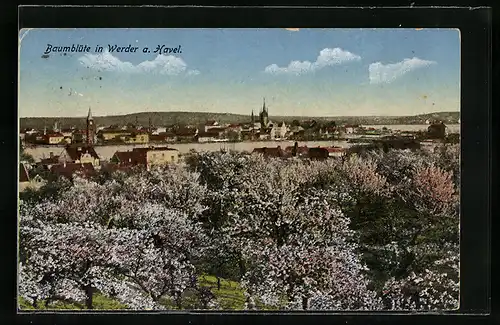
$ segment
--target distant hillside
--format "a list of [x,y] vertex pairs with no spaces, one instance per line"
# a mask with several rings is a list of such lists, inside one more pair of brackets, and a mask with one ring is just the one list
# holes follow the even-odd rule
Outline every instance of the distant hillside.
[[[153,126],[164,126],[176,124],[184,125],[205,123],[208,120],[215,120],[222,124],[231,123],[243,123],[250,122],[251,118],[249,115],[242,115],[226,113],[182,112],[144,112],[117,116],[98,116],[94,117],[96,125],[125,125],[129,123],[148,126],[150,118]],[[362,124],[366,125],[389,124],[425,124],[425,120],[441,120],[446,124],[456,124],[460,116],[460,112],[440,112],[413,116],[370,116],[318,117],[270,116],[270,120],[281,122],[290,123],[294,120],[299,120],[334,121],[338,124]],[[50,117],[30,118],[20,118],[20,128],[30,128],[43,129],[44,127],[51,128],[57,120],[61,128],[75,126],[83,129],[86,124],[86,118]]]

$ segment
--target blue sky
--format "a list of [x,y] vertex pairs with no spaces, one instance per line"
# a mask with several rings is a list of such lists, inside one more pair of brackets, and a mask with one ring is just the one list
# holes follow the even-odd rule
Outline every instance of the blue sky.
[[[460,111],[460,38],[458,29],[302,29],[295,31],[278,28],[274,29],[34,29],[20,31],[20,56],[19,113],[21,117],[40,116],[84,116],[90,106],[95,116],[122,114],[146,111],[190,111],[250,114],[251,110],[258,112],[265,96],[271,115],[335,116],[356,115],[411,115],[439,111]],[[90,53],[49,53],[48,58],[42,58],[48,44],[55,46],[87,45],[91,47]],[[139,47],[136,53],[106,53],[108,45]],[[173,48],[180,46],[182,52],[160,55],[153,53],[158,44]],[[102,53],[94,52],[97,45],[105,47]],[[148,47],[151,53],[143,53],[143,47]]]

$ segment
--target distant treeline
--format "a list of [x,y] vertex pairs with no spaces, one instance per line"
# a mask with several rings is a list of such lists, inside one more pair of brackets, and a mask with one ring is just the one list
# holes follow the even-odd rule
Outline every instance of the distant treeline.
[[[215,120],[221,124],[236,123],[249,123],[251,119],[250,115],[242,115],[226,113],[182,112],[144,112],[125,115],[115,116],[100,116],[94,117],[96,125],[117,125],[138,124],[147,127],[151,121],[152,126],[185,125],[195,125],[204,123],[208,120]],[[315,120],[319,122],[326,121],[335,121],[337,125],[344,124],[378,125],[413,124],[425,124],[426,120],[438,120],[442,121],[446,124],[456,124],[460,116],[460,112],[440,112],[411,116],[382,116],[326,117],[282,116],[271,116],[269,120],[290,124],[295,120],[301,121],[308,120]],[[28,118],[21,118],[20,123],[21,129],[28,128],[43,129],[44,127],[51,128],[56,121],[60,127],[64,128],[73,126],[84,128],[86,124],[86,117],[75,118],[65,117],[30,117]]]

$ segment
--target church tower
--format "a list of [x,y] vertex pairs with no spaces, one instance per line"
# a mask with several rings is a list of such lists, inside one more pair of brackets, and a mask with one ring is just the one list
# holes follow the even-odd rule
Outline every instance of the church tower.
[[253,141],[254,139],[254,134],[255,130],[254,132],[255,124],[255,118],[253,109],[252,108],[251,117],[251,136]]
[[86,143],[88,146],[92,146],[94,145],[95,131],[95,127],[94,122],[91,111],[90,107],[89,107],[87,119],[86,132]]
[[262,111],[260,114],[260,120],[261,126],[262,128],[266,128],[268,125],[269,124],[268,111],[265,104],[265,98],[263,98],[263,106]]

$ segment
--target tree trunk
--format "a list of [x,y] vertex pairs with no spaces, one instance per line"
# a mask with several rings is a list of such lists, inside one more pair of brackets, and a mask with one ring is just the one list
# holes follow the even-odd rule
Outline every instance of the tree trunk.
[[180,292],[176,292],[175,295],[175,302],[176,306],[180,311],[182,308],[182,294]]
[[33,301],[32,306],[36,309],[38,309],[38,300],[37,298],[33,298]]
[[246,271],[245,264],[243,259],[242,256],[240,256],[238,262],[240,277],[240,279],[245,275]]
[[217,276],[216,275],[217,283],[217,290],[220,291],[221,285],[221,279]]
[[307,310],[308,308],[308,299],[307,297],[303,297],[302,300],[302,308],[303,310]]
[[246,297],[246,301],[247,309],[250,310],[254,310],[255,308],[255,304],[254,306],[253,299],[249,296]]
[[93,309],[93,296],[94,290],[91,285],[87,285],[84,289],[86,294],[85,305],[87,309]]

